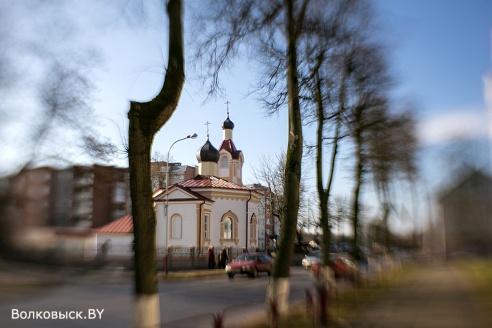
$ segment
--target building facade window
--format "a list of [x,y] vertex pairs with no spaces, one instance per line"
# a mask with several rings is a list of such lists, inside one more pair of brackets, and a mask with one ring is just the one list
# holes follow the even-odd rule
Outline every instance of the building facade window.
[[223,244],[225,242],[233,242],[237,245],[239,243],[238,232],[238,219],[236,215],[232,211],[228,211],[227,213],[222,216],[220,227],[220,244]]
[[229,240],[233,239],[233,223],[231,218],[229,217],[228,217],[223,220],[223,238],[227,240]]
[[221,157],[220,162],[220,167],[223,168],[228,168],[229,163],[228,162],[228,158],[226,156],[222,156],[224,157]]
[[204,218],[204,239],[208,241],[209,239],[210,241],[210,219],[209,215],[205,215]]
[[113,202],[116,203],[124,203],[126,200],[126,188],[127,186],[125,182],[123,182],[119,181],[115,183],[113,197]]
[[181,239],[182,237],[182,217],[178,214],[176,214],[172,216],[171,221],[171,239]]
[[255,214],[253,214],[251,218],[250,225],[250,244],[252,245],[257,243],[257,219]]

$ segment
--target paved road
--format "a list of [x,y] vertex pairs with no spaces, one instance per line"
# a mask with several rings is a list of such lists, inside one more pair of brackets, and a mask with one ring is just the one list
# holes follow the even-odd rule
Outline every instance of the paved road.
[[[94,275],[74,276],[64,283],[57,285],[50,284],[43,289],[36,290],[28,288],[18,295],[9,294],[8,297],[0,297],[0,327],[95,327],[132,327],[133,283],[130,277],[111,272]],[[224,276],[187,280],[163,281],[159,282],[159,290],[161,306],[161,321],[164,327],[211,327],[212,315],[224,311],[226,323],[233,318],[237,319],[243,316],[257,315],[262,309],[268,278],[267,274],[261,274],[259,279],[253,279],[243,276],[237,276],[231,280]],[[32,320],[11,319],[12,309],[23,311],[79,311],[87,318],[90,309],[103,311],[101,319],[87,320],[46,320],[42,319]],[[301,268],[292,268],[291,300],[303,300],[306,288],[311,286],[311,275]],[[10,279],[16,280],[11,274]]]
[[483,316],[477,309],[477,305],[473,296],[477,287],[468,277],[451,265],[440,264],[426,266],[420,270],[402,285],[388,293],[381,299],[368,305],[358,313],[349,323],[348,327],[357,328],[404,328],[411,327],[434,328],[485,328],[492,327],[492,316],[489,312]]

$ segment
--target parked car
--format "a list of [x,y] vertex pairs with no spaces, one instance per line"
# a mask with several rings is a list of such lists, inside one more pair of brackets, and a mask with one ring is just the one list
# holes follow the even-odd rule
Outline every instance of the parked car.
[[[356,267],[354,263],[345,257],[339,254],[334,253],[330,253],[329,257],[330,257],[330,266],[333,271],[336,278],[348,278],[352,279],[355,278],[356,272]],[[324,262],[321,255],[320,257],[312,258],[311,267],[313,274],[317,275],[319,270],[320,265]]]
[[258,277],[260,272],[265,272],[270,276],[273,263],[273,259],[265,253],[245,253],[238,256],[231,262],[227,264],[225,270],[227,274],[230,278],[233,278],[235,274],[247,274],[252,277]]

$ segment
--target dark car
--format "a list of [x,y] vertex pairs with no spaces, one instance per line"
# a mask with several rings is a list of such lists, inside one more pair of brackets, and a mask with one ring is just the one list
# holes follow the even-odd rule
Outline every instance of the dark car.
[[231,279],[236,274],[247,274],[252,277],[258,277],[259,272],[267,272],[268,275],[270,275],[273,264],[273,259],[265,253],[245,253],[238,256],[231,262],[227,264],[225,270],[227,274]]
[[[333,253],[330,253],[329,258],[330,256],[330,262],[329,266],[333,271],[336,278],[348,278],[352,279],[355,278],[356,271],[356,267],[354,263],[348,259],[341,255]],[[311,264],[311,268],[314,275],[318,275],[319,266],[322,265],[322,257],[315,257]]]

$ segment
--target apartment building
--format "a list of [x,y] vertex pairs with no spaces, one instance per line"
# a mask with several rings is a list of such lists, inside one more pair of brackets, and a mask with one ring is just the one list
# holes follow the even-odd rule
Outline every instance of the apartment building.
[[50,167],[39,167],[37,168],[23,170],[15,176],[10,178],[9,184],[11,196],[10,201],[16,217],[16,225],[21,226],[26,226],[39,227],[51,225],[52,215],[52,209],[55,201],[54,196],[54,180],[55,170]]
[[97,228],[130,213],[129,173],[128,169],[111,166],[94,165],[90,166],[74,166],[63,169],[57,169],[49,167],[26,169],[10,179],[11,191],[15,205],[16,220],[23,226],[34,227],[60,227]]
[[151,174],[152,186],[153,190],[161,188],[165,188],[166,182],[166,173],[169,169],[168,186],[176,183],[194,178],[198,173],[196,166],[183,165],[180,163],[168,163],[164,161],[156,161],[151,163]]

